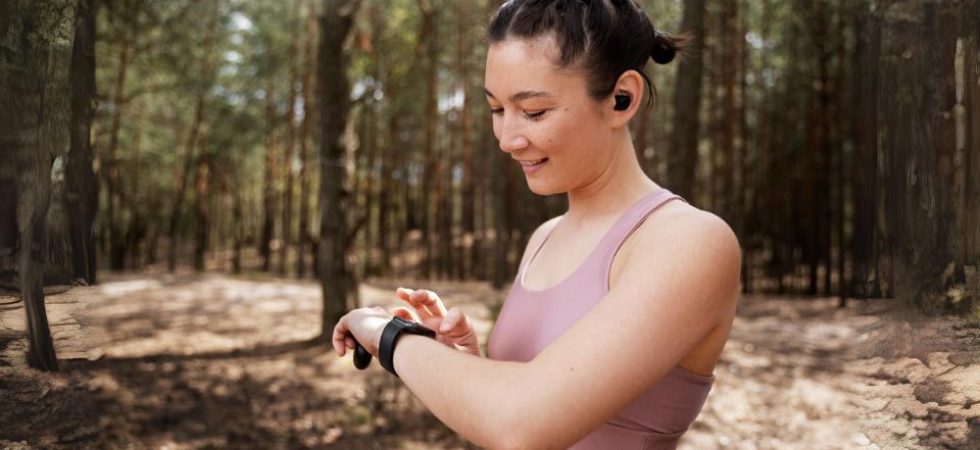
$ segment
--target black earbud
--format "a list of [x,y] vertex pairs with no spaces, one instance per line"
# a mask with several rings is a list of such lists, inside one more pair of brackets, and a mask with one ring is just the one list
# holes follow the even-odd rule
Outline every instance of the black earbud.
[[614,110],[619,111],[623,111],[627,110],[631,102],[630,96],[626,95],[615,95],[614,97],[615,101]]

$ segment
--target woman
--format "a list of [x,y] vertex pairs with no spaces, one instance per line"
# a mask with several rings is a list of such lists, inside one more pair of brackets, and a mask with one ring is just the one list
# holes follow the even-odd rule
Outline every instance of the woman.
[[410,319],[437,333],[436,338],[402,333],[396,342],[381,343],[389,323],[399,322],[381,307],[353,309],[335,327],[333,344],[339,356],[356,347],[351,335],[375,357],[388,351],[392,369],[433,414],[465,438],[482,447],[512,449],[671,449],[699,413],[714,380],[712,372],[731,330],[739,290],[740,250],[735,235],[722,219],[694,207],[645,176],[636,158],[628,126],[640,106],[648,81],[643,71],[649,57],[660,63],[669,63],[680,46],[675,39],[655,31],[645,13],[631,0],[513,0],[502,5],[489,26],[485,86],[499,147],[521,165],[530,189],[540,195],[567,193],[568,212],[541,225],[530,237],[515,280],[491,334],[486,358],[481,357],[471,322],[456,308],[447,310],[434,291],[399,289],[395,295],[412,306],[391,311],[398,318]]

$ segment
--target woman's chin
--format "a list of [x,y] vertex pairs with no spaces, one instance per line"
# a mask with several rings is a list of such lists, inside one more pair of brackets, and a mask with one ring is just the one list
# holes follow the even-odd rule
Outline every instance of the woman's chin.
[[528,186],[531,191],[532,192],[537,195],[544,196],[552,195],[562,193],[551,186],[541,183],[529,180]]

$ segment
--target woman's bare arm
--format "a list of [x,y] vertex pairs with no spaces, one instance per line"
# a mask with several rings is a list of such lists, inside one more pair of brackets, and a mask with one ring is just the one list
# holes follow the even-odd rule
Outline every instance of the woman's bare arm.
[[740,254],[737,240],[728,225],[712,214],[700,212],[664,215],[656,233],[643,232],[643,226],[634,233],[633,251],[610,292],[591,310],[529,363],[495,361],[457,352],[427,338],[409,335],[400,340],[393,362],[404,383],[445,424],[478,445],[490,448],[520,449],[568,448],[651,388],[734,310],[739,288]]

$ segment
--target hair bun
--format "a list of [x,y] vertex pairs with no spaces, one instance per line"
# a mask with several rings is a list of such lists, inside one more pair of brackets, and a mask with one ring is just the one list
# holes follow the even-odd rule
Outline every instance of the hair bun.
[[655,30],[653,47],[651,51],[651,57],[657,64],[667,64],[674,60],[678,48],[678,43],[668,34]]

